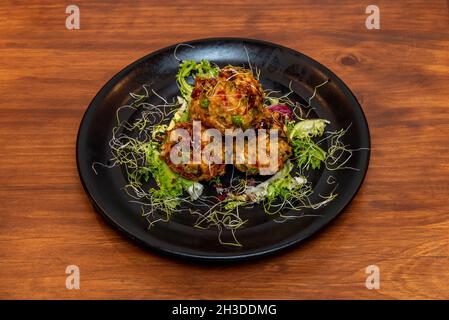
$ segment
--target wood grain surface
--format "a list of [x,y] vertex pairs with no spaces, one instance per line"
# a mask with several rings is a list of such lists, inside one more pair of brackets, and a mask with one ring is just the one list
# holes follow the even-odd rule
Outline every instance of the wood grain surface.
[[[81,30],[67,30],[65,25],[67,1],[1,1],[0,8],[0,248],[0,298],[70,298],[228,299],[397,298],[449,298],[449,24],[448,3],[444,1],[278,1],[269,3],[250,1],[80,1],[72,1],[81,9]],[[121,69],[138,58],[161,47],[193,39],[219,36],[235,36],[262,39],[290,47],[311,56],[331,69],[347,83],[362,104],[370,126],[372,141],[372,156],[367,178],[357,196],[345,212],[329,227],[309,241],[283,254],[245,264],[203,265],[170,259],[142,249],[115,231],[92,208],[81,186],[76,168],[75,153],[76,135],[81,118],[92,98],[105,82]],[[67,290],[65,268],[71,264],[79,266],[81,273],[81,290]],[[381,30],[367,30],[365,9],[371,3],[380,7]],[[379,290],[367,290],[365,268],[374,264],[380,267],[381,286]]]

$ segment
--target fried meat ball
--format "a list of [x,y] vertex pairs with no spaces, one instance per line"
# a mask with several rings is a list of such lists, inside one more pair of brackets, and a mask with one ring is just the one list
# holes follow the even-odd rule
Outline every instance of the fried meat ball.
[[[278,170],[282,169],[286,160],[292,155],[292,150],[287,137],[284,126],[285,122],[285,116],[277,112],[266,109],[265,108],[256,120],[254,126],[257,134],[257,129],[266,129],[266,151],[269,157],[270,144],[269,133],[269,129],[278,129],[278,138],[277,145],[278,155],[277,160]],[[248,164],[248,151],[245,145],[244,154],[245,156],[243,165],[235,163],[235,166],[239,171],[247,173],[249,175],[263,174],[265,175],[274,174],[277,170],[273,172],[268,170],[268,171],[261,172],[262,167],[268,169],[268,165],[260,163],[258,158],[256,158],[256,164]],[[258,138],[255,138],[256,141],[247,141],[251,144],[256,144]],[[235,156],[239,158],[239,155]]]
[[[161,158],[165,161],[172,171],[189,180],[200,181],[208,181],[217,176],[222,176],[225,172],[225,164],[209,164],[204,162],[202,156],[200,165],[191,163],[193,159],[193,152],[199,152],[192,149],[193,127],[192,122],[178,122],[173,129],[168,132],[163,143],[161,153]],[[172,132],[177,129],[185,129],[190,137],[190,139],[182,139],[180,136],[177,141],[171,141],[170,137]],[[178,153],[176,154],[180,157],[188,157],[184,160],[190,160],[189,163],[178,163],[180,164],[173,163],[170,154],[173,147]],[[183,155],[180,147],[183,143],[187,150],[190,150],[189,154]],[[201,146],[201,150],[204,150],[204,147],[210,142],[202,141]],[[222,147],[215,149],[211,152],[223,152]],[[201,128],[201,136],[203,136],[204,127]],[[221,156],[223,160],[223,155],[221,155]]]
[[195,85],[191,95],[192,99],[189,113],[192,120],[200,120],[204,126],[219,129],[223,134],[227,128],[240,128],[245,129],[250,127],[261,112],[263,107],[264,93],[259,81],[255,79],[251,71],[243,68],[229,66],[221,69],[217,77],[213,78],[195,78]]

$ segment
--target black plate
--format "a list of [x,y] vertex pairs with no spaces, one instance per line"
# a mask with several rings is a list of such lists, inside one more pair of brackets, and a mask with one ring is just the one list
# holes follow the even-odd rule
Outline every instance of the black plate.
[[[196,230],[188,217],[173,217],[169,223],[159,223],[149,231],[146,219],[141,216],[139,206],[132,203],[121,188],[125,185],[125,178],[120,168],[102,169],[95,176],[91,164],[96,161],[106,163],[111,156],[108,144],[115,121],[116,109],[130,101],[130,92],[138,92],[144,84],[149,85],[161,95],[170,99],[179,94],[174,78],[179,64],[174,55],[175,45],[150,54],[131,64],[112,78],[93,99],[82,120],[77,138],[77,162],[80,178],[87,193],[98,211],[114,226],[133,239],[146,246],[174,255],[189,258],[209,260],[239,260],[269,254],[296,244],[310,236],[325,226],[340,213],[356,194],[365,176],[369,161],[370,136],[366,120],[360,105],[348,87],[332,72],[314,60],[291,49],[267,42],[245,39],[223,38],[219,39],[206,39],[188,42],[191,46],[178,46],[177,55],[180,59],[209,60],[221,65],[248,65],[248,57],[253,67],[257,66],[261,71],[260,79],[264,88],[277,89],[287,93],[290,82],[298,101],[307,101],[312,94],[314,87],[328,79],[329,83],[319,89],[312,104],[317,116],[331,121],[330,129],[335,130],[351,126],[343,141],[353,148],[369,148],[355,153],[347,165],[359,169],[332,171],[339,184],[336,190],[338,197],[324,208],[313,212],[321,217],[306,217],[277,224],[256,209],[252,214],[252,223],[236,232],[243,247],[227,247],[218,243],[216,230]],[[336,186],[326,183],[330,172],[322,169],[314,178],[314,195],[327,194]]]

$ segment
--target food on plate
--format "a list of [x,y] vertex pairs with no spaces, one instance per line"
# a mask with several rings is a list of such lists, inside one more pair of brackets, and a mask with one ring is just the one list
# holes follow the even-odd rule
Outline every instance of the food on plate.
[[[202,156],[196,164],[193,160],[194,155],[192,143],[193,139],[193,125],[191,121],[186,122],[177,122],[174,128],[167,132],[161,147],[161,157],[166,162],[170,169],[186,179],[197,181],[208,181],[225,173],[225,164],[206,163]],[[188,133],[188,137],[184,137],[181,135],[177,135],[176,139],[171,139],[171,137],[179,129],[186,130],[181,132]],[[224,149],[220,146],[215,148],[212,144],[211,152],[213,157],[214,153],[222,153]],[[203,138],[199,146],[203,151],[207,145]],[[201,127],[201,136],[203,136],[205,127]],[[178,160],[175,164],[173,160]]]
[[[308,106],[292,101],[289,96],[291,92],[284,94],[262,87],[259,81],[260,71],[249,63],[249,67],[227,65],[221,68],[207,60],[196,61],[186,60],[180,63],[176,79],[181,94],[172,103],[152,91],[164,104],[152,104],[148,102],[151,94],[145,86],[143,94],[130,93],[134,100],[128,107],[141,113],[133,120],[121,120],[117,113],[118,125],[114,128],[110,146],[113,156],[110,163],[123,166],[127,175],[128,182],[124,189],[134,200],[142,205],[142,213],[150,222],[150,226],[159,221],[169,221],[174,214],[184,212],[198,216],[194,226],[200,229],[217,228],[220,243],[233,246],[241,246],[234,232],[247,223],[251,216],[242,214],[257,205],[268,215],[280,221],[301,217],[305,209],[314,210],[327,204],[337,196],[333,191],[327,195],[319,195],[320,200],[313,202],[309,198],[314,192],[308,177],[310,171],[325,167],[329,172],[345,167],[353,151],[341,141],[346,130],[326,131],[330,123],[325,119],[303,117],[303,110],[310,108],[310,101],[315,97],[317,88],[323,86],[327,81],[315,87]],[[222,232],[231,233],[231,241],[223,241]],[[335,184],[329,175],[328,184]]]
[[218,75],[214,77],[195,76],[195,82],[191,96],[191,102],[189,112],[191,120],[200,120],[205,126],[216,128],[225,134],[225,129],[238,127],[244,129],[251,127],[263,109],[264,92],[259,82],[253,75],[251,71],[240,67],[226,66],[218,71]]
[[[259,174],[264,175],[271,175],[282,169],[285,163],[292,154],[292,149],[289,143],[286,131],[286,125],[287,117],[283,114],[266,108],[257,117],[254,124],[258,136],[247,141],[246,148],[248,144],[257,144],[257,138],[262,134],[266,135],[266,149],[270,155],[271,143],[274,143],[277,154],[277,162],[274,167],[275,171],[269,169],[267,164],[257,158],[256,163],[248,163],[248,149],[244,148],[244,153],[236,153],[236,157],[240,157],[240,163],[235,163],[235,166],[239,171],[244,172],[250,175],[255,175]],[[273,129],[277,130],[277,139],[275,140],[269,139],[269,129]],[[265,129],[266,131],[262,133],[259,129]],[[267,169],[261,171],[261,168]]]

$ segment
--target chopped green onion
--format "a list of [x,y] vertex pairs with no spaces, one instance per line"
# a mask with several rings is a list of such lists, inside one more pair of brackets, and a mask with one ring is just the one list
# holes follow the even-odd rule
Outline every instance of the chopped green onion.
[[232,123],[237,126],[239,126],[239,127],[243,125],[243,123],[242,119],[240,115],[232,115]]
[[203,98],[200,102],[201,109],[202,108],[206,109],[208,108],[210,103],[208,99],[207,98]]

